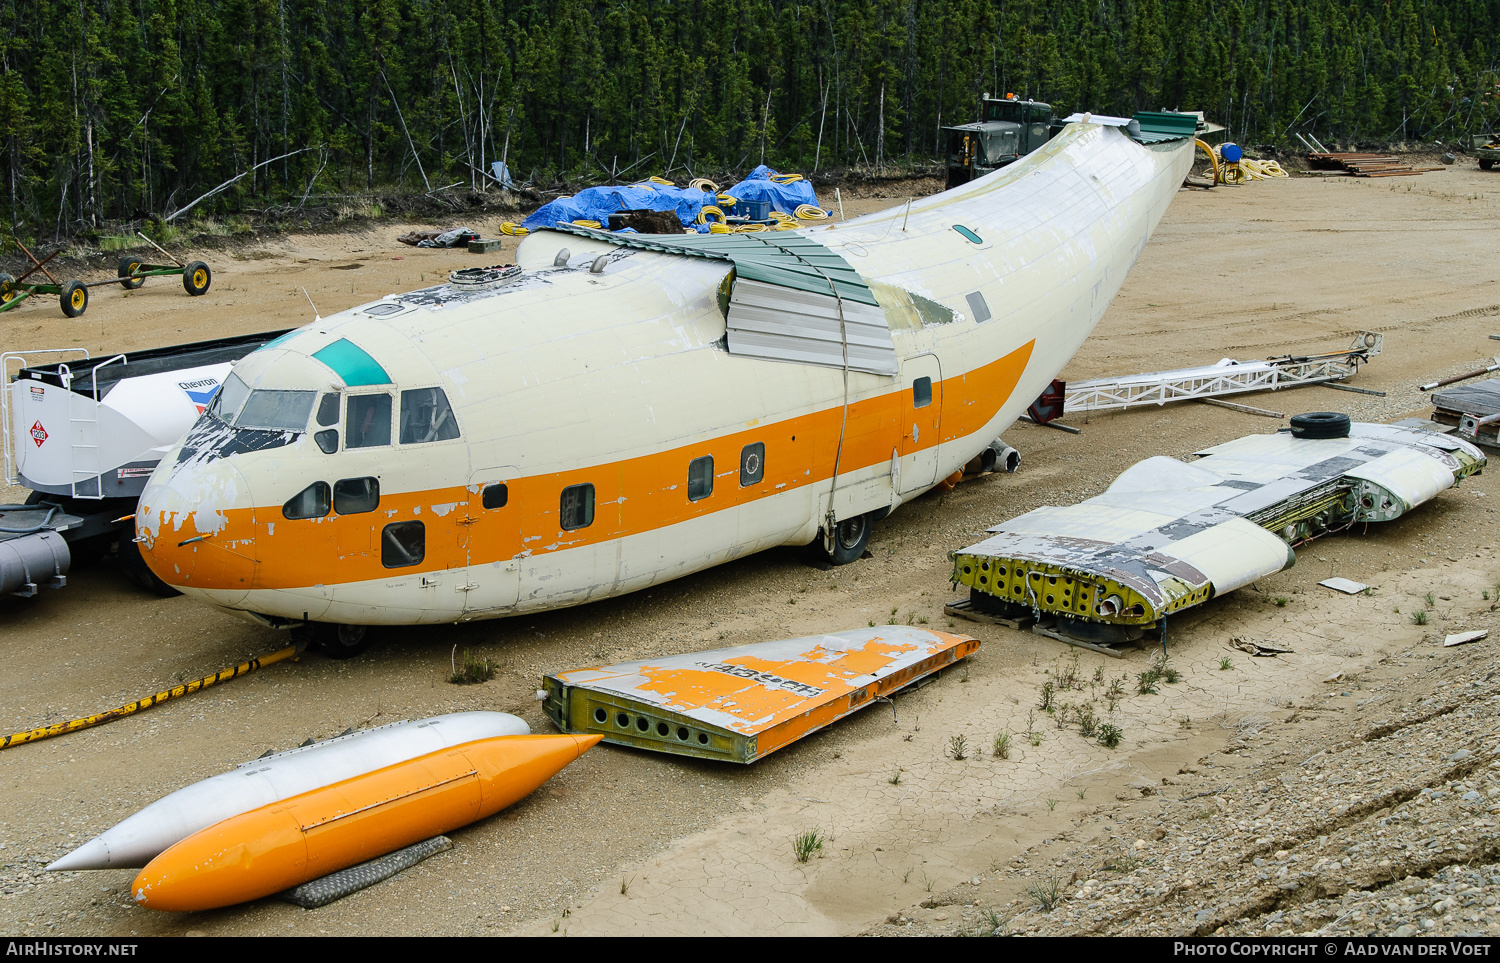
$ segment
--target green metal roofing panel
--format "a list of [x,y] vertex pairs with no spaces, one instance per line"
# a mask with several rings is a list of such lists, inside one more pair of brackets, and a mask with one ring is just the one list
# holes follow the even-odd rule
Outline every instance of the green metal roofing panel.
[[866,283],[842,256],[811,239],[793,232],[768,232],[761,234],[699,234],[665,235],[623,234],[564,224],[544,229],[579,235],[625,247],[728,261],[734,264],[737,276],[815,294],[830,295],[830,280],[841,298],[873,306],[879,305]]
[[1140,133],[1138,139],[1145,143],[1184,138],[1195,137],[1197,132],[1197,119],[1195,115],[1170,112],[1155,112],[1147,111],[1135,113],[1133,119],[1139,127]]
[[391,384],[392,380],[382,366],[366,352],[348,340],[342,338],[311,354],[313,358],[328,366],[342,379],[347,387]]

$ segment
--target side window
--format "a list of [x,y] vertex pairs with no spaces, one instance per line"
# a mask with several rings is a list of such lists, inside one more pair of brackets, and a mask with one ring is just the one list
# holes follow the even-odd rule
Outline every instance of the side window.
[[744,487],[761,482],[764,477],[764,443],[754,443],[743,448],[740,463],[740,485]]
[[481,495],[482,507],[486,509],[496,509],[504,507],[508,501],[508,486],[503,483],[489,484],[484,488]]
[[381,557],[384,567],[395,568],[412,566],[421,563],[425,556],[425,527],[422,521],[407,521],[389,524],[384,527],[381,539]]
[[339,420],[339,402],[340,396],[336,391],[322,394],[317,411],[317,424],[323,427],[336,426]]
[[991,319],[992,315],[986,300],[981,292],[975,291],[966,295],[966,300],[976,323],[981,324]]
[[383,393],[367,395],[350,395],[346,407],[346,437],[345,446],[349,449],[391,445],[391,396]]
[[712,494],[713,484],[713,456],[704,456],[691,460],[688,470],[688,497],[690,501],[697,501],[708,497]]
[[349,515],[374,511],[379,504],[379,481],[373,477],[361,477],[363,478],[341,479],[333,485],[333,508],[338,515]]
[[330,490],[327,483],[319,481],[308,486],[285,503],[283,507],[283,514],[288,519],[302,519],[323,517],[328,514],[330,506]]
[[322,452],[330,454],[335,452],[338,447],[338,431],[335,429],[327,429],[316,432],[314,436],[314,440]]
[[932,401],[932,381],[930,377],[917,378],[913,383],[913,408],[919,408],[929,406]]
[[595,491],[592,483],[570,486],[562,490],[559,515],[561,527],[565,530],[577,530],[591,525],[594,518]]
[[452,410],[442,389],[434,387],[401,391],[401,411],[400,440],[402,444],[422,443],[454,439],[460,436]]

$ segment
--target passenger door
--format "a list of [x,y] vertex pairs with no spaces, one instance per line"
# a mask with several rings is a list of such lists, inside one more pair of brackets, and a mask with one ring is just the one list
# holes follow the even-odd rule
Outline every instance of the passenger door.
[[924,355],[906,361],[902,366],[902,382],[905,391],[901,401],[904,432],[897,449],[900,458],[898,492],[903,494],[928,488],[936,483],[941,406],[941,370],[937,357]]
[[469,497],[458,526],[460,546],[467,561],[466,585],[460,587],[465,593],[464,614],[489,612],[514,606],[518,598],[520,560],[514,557],[520,550],[521,505],[518,491],[510,482],[518,473],[513,465],[473,472],[468,484]]

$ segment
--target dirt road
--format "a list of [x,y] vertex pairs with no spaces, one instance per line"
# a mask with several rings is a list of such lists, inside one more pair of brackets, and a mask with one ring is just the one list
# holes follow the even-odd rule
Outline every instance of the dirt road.
[[[548,732],[533,694],[543,671],[896,620],[946,627],[947,551],[967,544],[986,527],[1042,504],[1064,504],[1100,491],[1129,464],[1276,428],[1273,420],[1196,404],[1092,417],[1078,436],[1020,424],[1005,435],[1024,457],[1019,474],[990,476],[917,500],[877,527],[868,560],[824,572],[793,550],[771,551],[632,596],[538,617],[387,632],[367,655],[342,663],[311,655],[99,728],[0,753],[0,931],[17,934],[162,934],[835,933],[959,923],[1017,898],[1017,883],[937,906],[931,895],[1010,876],[1031,847],[1133,803],[1111,800],[1213,756],[1252,726],[1301,727],[1294,707],[1323,696],[1328,676],[1349,676],[1487,615],[1500,577],[1494,547],[1500,472],[1479,476],[1402,521],[1301,549],[1298,566],[1174,621],[1170,645],[1185,681],[1151,696],[1128,695],[1111,714],[1126,740],[1114,751],[1056,727],[1033,707],[1046,672],[1066,670],[1074,651],[1033,635],[960,621],[953,627],[985,641],[971,665],[742,770],[600,746],[511,811],[454,834],[456,848],[372,889],[312,912],[269,900],[216,912],[173,916],[134,908],[127,895],[131,872],[42,874],[44,864],[163,794],[260,754],[362,726],[476,707],[516,712]],[[1383,331],[1386,351],[1359,375],[1358,385],[1388,393],[1384,399],[1315,387],[1245,400],[1285,412],[1338,409],[1364,421],[1426,412],[1416,384],[1476,366],[1500,346],[1485,337],[1500,330],[1500,177],[1461,166],[1435,174],[1376,180],[1305,178],[1180,193],[1101,325],[1064,373],[1073,380],[1344,345],[1356,329]],[[0,725],[6,732],[87,715],[280,647],[282,639],[185,599],[140,596],[107,561],[75,571],[66,590],[0,602]],[[204,252],[216,271],[211,293],[195,300],[166,280],[131,293],[99,288],[86,316],[71,322],[44,301],[0,317],[0,337],[8,349],[84,346],[95,354],[302,324],[311,318],[305,291],[323,314],[439,279],[453,268],[511,258],[405,248],[392,240],[407,226],[386,224],[338,235],[292,236],[236,252]],[[1081,653],[1079,701],[1145,668],[1147,651],[1119,660]],[[455,648],[500,662],[500,676],[478,687],[446,683]],[[1279,640],[1293,655],[1220,664],[1230,635]],[[1335,573],[1378,586],[1375,597],[1335,597],[1315,583]],[[798,864],[791,838],[814,828],[825,838],[820,857]],[[895,196],[845,204],[851,214],[902,202]],[[998,733],[1012,734],[1009,759],[991,754]],[[974,751],[955,762],[949,749],[960,734]],[[1226,793],[1254,776],[1231,770]],[[1431,609],[1426,627],[1411,623],[1414,610]],[[1248,861],[1216,872],[1258,872]]]

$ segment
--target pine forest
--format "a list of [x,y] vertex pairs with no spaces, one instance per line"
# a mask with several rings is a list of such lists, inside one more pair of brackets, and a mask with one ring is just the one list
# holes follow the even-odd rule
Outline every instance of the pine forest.
[[3,215],[18,236],[83,234],[113,220],[169,217],[205,193],[238,177],[198,206],[198,212],[232,213],[271,204],[446,187],[483,188],[493,162],[504,159],[517,181],[538,184],[743,172],[758,163],[799,171],[929,164],[942,150],[941,127],[974,120],[983,92],[1046,100],[1062,115],[1078,109],[1120,115],[1144,109],[1201,110],[1244,145],[1289,145],[1295,132],[1312,133],[1326,143],[1457,142],[1495,127],[1500,109],[1500,0],[928,0],[217,0],[0,0],[7,26],[0,34],[0,119]]

